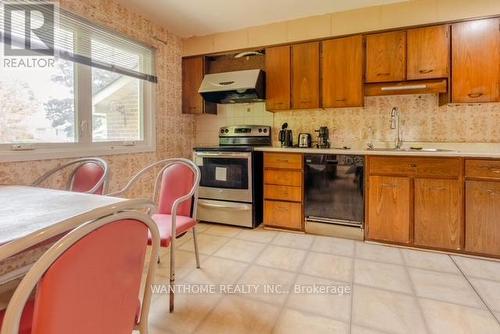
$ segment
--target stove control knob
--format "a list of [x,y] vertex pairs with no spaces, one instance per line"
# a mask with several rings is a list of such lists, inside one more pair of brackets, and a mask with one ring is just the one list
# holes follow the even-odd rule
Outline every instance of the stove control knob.
[[224,133],[224,129],[222,129],[219,131],[223,134]]
[[262,131],[262,128],[259,128],[258,131],[260,133],[262,133],[263,129]]
[[230,131],[226,128],[224,131],[226,134]]
[[264,130],[264,133],[267,133],[268,129],[267,131],[267,128],[264,128],[263,132]]

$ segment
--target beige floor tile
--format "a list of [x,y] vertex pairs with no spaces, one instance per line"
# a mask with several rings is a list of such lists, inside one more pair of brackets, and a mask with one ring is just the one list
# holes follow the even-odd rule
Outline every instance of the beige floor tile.
[[[175,272],[177,278],[182,278],[184,277],[196,268],[196,261],[194,252],[185,251],[177,249],[175,253],[176,258],[175,265]],[[170,274],[170,265],[169,267],[170,259],[169,250],[167,249],[161,256],[161,261],[157,268],[156,273],[156,277],[168,278]],[[202,267],[207,257],[200,253],[200,263]]]
[[319,316],[301,312],[296,310],[288,309],[284,309],[273,331],[276,334],[301,334],[305,333],[312,334],[345,334],[349,333],[349,328],[348,324],[329,318]]
[[212,333],[216,334],[227,333],[239,333],[243,334],[248,333],[271,333],[273,327],[279,313],[279,307],[256,301],[235,296],[226,296],[217,306],[196,331],[196,333]]
[[459,256],[452,256],[455,261],[462,271],[469,277],[489,279],[491,280],[500,281],[500,261],[491,261],[465,257]]
[[221,295],[211,295],[177,294],[175,297],[175,308],[173,313],[169,313],[169,295],[163,295],[159,296],[153,302],[150,313],[150,326],[153,333],[188,333],[193,331],[217,304],[222,297]]
[[344,289],[344,291],[351,288],[350,284],[343,283],[304,275],[299,275],[294,285],[294,289],[291,293],[286,305],[289,308],[297,309],[302,311],[309,312],[341,321],[348,322],[350,317],[350,312],[351,294],[349,293],[340,294],[330,293],[310,293],[306,290],[303,291],[306,293],[297,293],[295,290],[295,286],[308,289],[315,286],[322,287],[322,286],[337,287]]
[[386,331],[390,333],[412,334],[415,333],[426,333],[422,316],[415,298],[407,295],[355,285],[354,287],[352,323],[381,331]]
[[203,264],[201,268],[191,272],[191,273],[184,278],[185,281],[193,283],[210,284],[230,284],[235,283],[247,267],[247,264],[227,259],[223,259],[214,257],[209,257]]
[[485,301],[489,308],[496,312],[500,312],[500,282],[490,281],[491,280],[474,279],[470,279],[470,281],[476,290],[482,298]]
[[314,239],[314,236],[310,235],[303,234],[297,233],[281,232],[273,239],[272,244],[275,245],[288,247],[300,249],[309,249]]
[[242,230],[242,228],[223,225],[220,225],[214,224],[210,226],[203,231],[204,234],[209,234],[221,236],[226,237],[233,237],[240,233]]
[[311,250],[319,252],[323,252],[331,254],[346,256],[352,257],[354,254],[354,248],[355,242],[352,240],[330,237],[316,236],[313,243]]
[[198,223],[196,226],[196,231],[201,233],[202,232],[204,231],[212,225],[213,224],[205,223]]
[[239,239],[256,242],[267,243],[271,242],[273,239],[278,233],[279,232],[267,230],[260,228],[258,229],[252,230],[248,230],[246,229],[241,231],[235,238]]
[[470,285],[463,276],[459,275],[429,271],[411,268],[409,270],[411,279],[415,287],[417,296],[440,300],[478,308],[484,307],[482,303]]
[[252,262],[260,253],[266,246],[265,244],[236,239],[232,239],[215,253],[214,255],[226,258],[247,262]]
[[302,250],[273,246],[269,245],[261,254],[256,261],[256,263],[265,266],[292,271],[298,270],[306,254],[306,252]]
[[397,265],[391,264],[373,262],[365,260],[357,259],[356,258],[354,268],[354,280],[355,284],[360,284],[390,290],[412,294],[413,293],[410,280],[406,271],[405,267]]
[[356,242],[356,248],[355,252],[357,258],[358,258],[396,264],[403,264],[401,253],[399,248],[395,247],[378,245],[360,242]]
[[368,328],[355,325],[352,325],[351,328],[351,334],[385,334],[387,333],[383,332],[373,329],[370,329]]
[[421,299],[420,302],[423,310],[424,316],[431,332],[438,334],[444,333],[463,334],[496,334],[500,333],[500,326],[491,313],[487,311],[448,303],[425,299]]
[[[230,239],[225,237],[207,234],[199,234],[197,237],[199,252],[201,254],[211,255],[224,245]],[[190,251],[194,252],[194,245],[190,242],[186,242],[178,249]]]
[[351,282],[352,278],[353,264],[353,259],[348,257],[334,255],[314,252],[310,252],[307,257],[303,266],[301,272],[308,275],[319,276],[325,278],[347,282]]
[[[256,293],[252,293],[250,297],[258,299],[269,303],[282,304],[284,303],[288,295],[288,293],[292,288],[296,274],[275,269],[254,265],[245,272],[243,277],[239,280],[238,284],[251,285],[258,285],[258,289]],[[274,291],[269,289],[275,289]],[[248,297],[244,295],[243,297]]]
[[401,249],[405,263],[409,266],[418,268],[431,270],[445,272],[454,273],[458,274],[459,270],[449,256],[445,254],[441,254],[437,253],[406,249]]

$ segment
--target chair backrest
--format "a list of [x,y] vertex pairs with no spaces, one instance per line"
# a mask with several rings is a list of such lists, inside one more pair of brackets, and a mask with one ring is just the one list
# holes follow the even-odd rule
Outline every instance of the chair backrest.
[[[155,180],[152,198],[151,199],[157,206],[158,213],[167,214],[176,214],[196,218],[196,214],[198,195],[198,191],[201,175],[199,168],[191,160],[180,158],[175,158],[158,161],[144,168],[131,178],[127,185],[120,191],[108,194],[110,196],[123,196],[143,177],[149,172],[159,170]],[[176,205],[177,211],[173,212]]]
[[[86,224],[74,230],[60,240],[39,259],[21,282],[8,306],[1,334],[17,333],[21,311],[33,287],[37,284],[31,334],[49,333],[54,334],[114,333],[118,334],[125,333],[129,334],[136,326],[136,317],[139,304],[139,295],[148,238],[148,228],[155,239],[149,263],[149,271],[145,284],[149,284],[154,273],[154,263],[159,242],[158,231],[154,222],[146,215],[136,212],[125,212],[103,218]],[[147,286],[143,302],[150,302],[151,290]],[[148,312],[148,307],[142,312]]]
[[[181,163],[177,163],[166,167],[161,176],[158,203],[158,213],[163,214],[171,214],[173,205],[176,200],[190,193],[195,184],[195,175],[189,167]],[[177,210],[177,215],[186,216],[191,216],[193,200],[192,198],[180,204]]]
[[108,163],[102,159],[93,157],[91,158],[83,158],[74,160],[50,170],[37,179],[33,184],[33,186],[38,186],[54,175],[68,168],[73,167],[74,168],[70,175],[66,188],[70,191],[81,192],[95,194],[105,194],[109,173]]
[[[92,161],[93,162],[87,162],[80,165],[76,168],[71,178],[69,190],[76,192],[88,192],[92,191],[93,194],[98,194],[102,195],[104,192],[104,182],[99,182],[102,180],[105,173],[105,167],[97,163]],[[94,190],[93,190],[97,185],[101,185]]]

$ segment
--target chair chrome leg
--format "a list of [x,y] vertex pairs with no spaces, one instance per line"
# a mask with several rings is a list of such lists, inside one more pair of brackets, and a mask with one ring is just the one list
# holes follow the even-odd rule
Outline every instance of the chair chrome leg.
[[196,261],[196,266],[199,270],[200,268],[200,264],[199,253],[196,234],[196,229],[194,226],[192,230],[193,236],[194,246]]
[[175,244],[173,241],[170,247],[170,276],[169,297],[169,311],[171,314],[174,310],[174,299],[175,279]]

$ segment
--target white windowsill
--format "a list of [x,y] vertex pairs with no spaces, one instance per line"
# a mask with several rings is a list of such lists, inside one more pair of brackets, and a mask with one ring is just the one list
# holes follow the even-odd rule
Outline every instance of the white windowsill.
[[113,145],[86,147],[76,146],[53,148],[42,148],[24,151],[17,151],[7,150],[0,151],[0,162],[14,162],[40,160],[50,160],[68,158],[76,158],[94,156],[102,157],[104,156],[124,154],[149,153],[156,151],[156,146],[153,144],[140,144],[135,146]]

